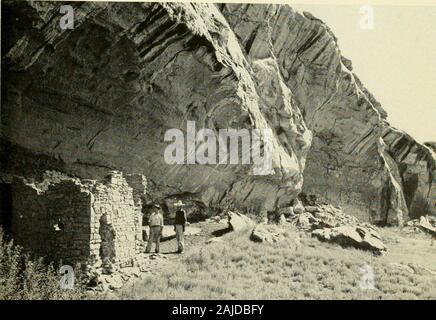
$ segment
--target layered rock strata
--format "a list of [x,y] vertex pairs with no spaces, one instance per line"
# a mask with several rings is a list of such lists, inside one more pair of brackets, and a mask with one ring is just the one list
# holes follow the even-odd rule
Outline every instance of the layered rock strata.
[[[299,14],[287,5],[139,3],[72,3],[75,18],[73,30],[60,28],[59,2],[16,2],[4,1],[2,5],[2,40],[2,104],[1,161],[2,175],[13,174],[33,176],[46,169],[53,169],[87,178],[100,178],[110,169],[141,173],[148,177],[148,201],[156,201],[182,195],[207,206],[249,208],[261,213],[290,205],[301,190],[337,205],[363,220],[384,223],[397,223],[430,212],[431,173],[435,167],[434,154],[407,134],[391,127],[386,120],[386,113],[353,72],[351,62],[342,56],[335,36],[323,22],[308,13]],[[253,175],[253,165],[219,164],[197,165],[166,163],[163,156],[168,143],[163,140],[166,130],[176,128],[186,132],[187,121],[195,121],[197,128],[223,129],[272,130],[272,175]]]
[[[7,33],[3,56],[4,94],[2,113],[2,134],[5,170],[30,175],[41,168],[55,169],[88,178],[100,177],[109,169],[119,169],[125,172],[140,172],[148,176],[151,201],[179,194],[190,194],[191,198],[209,205],[243,206],[266,210],[291,201],[301,191],[305,157],[310,145],[311,134],[280,75],[275,60],[270,59],[252,69],[227,21],[214,5],[138,3],[73,3],[75,19],[73,30],[61,30],[60,25],[59,3],[39,2],[6,2],[2,11],[11,32]],[[173,165],[165,162],[164,153],[168,143],[163,140],[167,129],[179,128],[186,134],[187,121],[195,121],[196,129],[209,128],[216,132],[220,129],[272,129],[272,165],[274,172],[265,176],[252,174],[252,165],[232,164],[210,165]],[[260,76],[264,83],[257,83]]]
[[307,125],[313,132],[313,143],[306,161],[303,190],[307,193],[316,194],[319,198],[342,207],[348,212],[366,221],[385,223],[400,223],[404,220],[433,211],[430,195],[432,175],[435,165],[435,156],[429,148],[417,142],[409,135],[390,126],[386,120],[387,115],[379,103],[354,74],[351,61],[341,55],[337,39],[327,25],[307,12],[301,13],[294,11],[290,6],[276,5],[222,4],[220,8],[252,63],[272,58],[276,61],[285,84],[290,89]]

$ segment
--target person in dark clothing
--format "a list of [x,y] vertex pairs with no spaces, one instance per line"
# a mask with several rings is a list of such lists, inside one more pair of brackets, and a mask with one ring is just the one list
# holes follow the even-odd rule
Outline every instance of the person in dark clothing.
[[178,253],[182,253],[184,249],[184,234],[187,217],[186,219],[186,213],[184,209],[180,209],[176,211],[174,226],[174,229],[176,233],[176,237],[178,249],[177,251]]

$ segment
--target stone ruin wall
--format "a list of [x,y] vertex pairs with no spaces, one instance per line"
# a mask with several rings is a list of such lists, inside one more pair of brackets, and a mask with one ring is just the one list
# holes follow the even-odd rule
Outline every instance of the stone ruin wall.
[[[74,178],[63,178],[58,181],[49,181],[45,180],[41,183],[27,182],[22,178],[14,178],[12,185],[12,193],[13,203],[11,231],[15,242],[36,255],[46,257],[53,261],[61,261],[65,264],[73,265],[80,263],[100,268],[109,273],[115,268],[134,265],[135,257],[143,250],[142,231],[142,207],[141,196],[146,192],[146,179],[141,175],[124,175],[120,172],[112,171],[103,181],[87,180],[81,180]],[[127,181],[132,182],[131,187]]]
[[90,192],[74,180],[67,180],[51,185],[46,190],[34,183],[28,183],[22,178],[15,178],[12,183],[12,219],[11,230],[15,243],[21,246],[26,250],[37,256],[43,256],[52,260],[70,264],[87,261],[93,251],[90,244],[91,232],[91,224],[90,207],[91,201]]

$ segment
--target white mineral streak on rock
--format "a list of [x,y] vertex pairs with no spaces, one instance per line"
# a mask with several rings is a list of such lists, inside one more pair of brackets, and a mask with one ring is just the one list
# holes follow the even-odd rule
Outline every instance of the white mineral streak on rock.
[[[261,213],[279,207],[288,208],[299,191],[316,194],[322,199],[341,206],[348,212],[364,220],[395,223],[420,215],[432,210],[428,200],[434,185],[429,177],[436,166],[431,151],[403,132],[388,126],[385,111],[352,71],[352,62],[341,56],[336,37],[325,24],[308,13],[299,14],[286,5],[146,3],[97,3],[73,4],[75,15],[74,30],[61,30],[57,6],[49,2],[5,2],[3,10],[29,24],[19,32],[12,32],[5,45],[7,51],[2,61],[7,79],[2,102],[2,140],[11,159],[22,159],[23,165],[2,165],[7,174],[21,174],[30,170],[58,168],[84,178],[100,178],[110,169],[141,173],[148,177],[153,202],[175,194],[188,194],[206,206],[251,208]],[[197,128],[271,129],[273,133],[272,165],[275,173],[266,177],[253,175],[251,165],[168,165],[163,156],[167,144],[163,140],[165,131],[174,127],[185,131],[187,121],[195,121]]]
[[323,200],[339,205],[362,220],[396,224],[415,216],[431,212],[434,200],[429,201],[431,186],[431,174],[435,167],[435,161],[429,150],[405,133],[390,126],[386,120],[387,115],[380,104],[353,73],[351,61],[341,56],[336,37],[324,23],[309,13],[299,13],[286,5],[227,4],[219,6],[239,40],[246,53],[253,61],[273,59],[278,67],[285,84],[291,91],[308,127],[313,133],[313,141],[304,172],[304,192],[316,194]]
[[[269,117],[269,107],[257,93],[269,89],[259,87],[253,70],[232,30],[219,10],[213,4],[139,3],[135,4],[107,3],[75,7],[75,29],[68,32],[60,31],[53,16],[58,14],[50,4],[25,3],[34,9],[35,31],[24,36],[30,37],[27,47],[17,38],[15,48],[9,51],[8,59],[11,69],[27,70],[24,77],[33,82],[26,90],[20,85],[22,78],[10,76],[8,90],[9,102],[3,138],[10,143],[64,162],[67,171],[86,177],[98,178],[104,168],[119,168],[126,172],[142,172],[149,178],[154,199],[181,193],[190,193],[206,205],[231,205],[253,208],[260,211],[273,209],[277,204],[290,202],[301,190],[305,157],[310,144],[310,135],[296,105],[291,106],[289,89],[284,85],[275,63],[269,64],[267,87],[272,81],[277,84],[277,93],[267,93],[281,100],[273,117]],[[165,129],[174,128],[185,129],[187,120],[195,121],[197,128],[240,128],[264,130],[272,128],[273,136],[272,164],[275,174],[266,176],[252,175],[251,165],[167,165],[163,156],[166,145],[163,140]],[[18,6],[11,5],[9,9],[19,15],[24,14]],[[304,128],[304,133],[300,133],[297,128]],[[18,114],[15,110],[28,110]]]

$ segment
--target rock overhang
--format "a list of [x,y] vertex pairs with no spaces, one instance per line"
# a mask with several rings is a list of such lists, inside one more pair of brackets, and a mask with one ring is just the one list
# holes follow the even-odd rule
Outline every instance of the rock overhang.
[[[409,154],[426,154],[425,148],[408,135],[392,129],[386,121],[386,113],[353,72],[349,61],[341,56],[336,37],[325,24],[308,13],[301,14],[286,6],[233,4],[213,5],[154,4],[146,3],[128,7],[115,3],[86,3],[73,6],[77,14],[74,30],[60,31],[58,6],[51,3],[19,3],[5,2],[4,11],[21,19],[7,38],[2,66],[7,71],[2,73],[7,83],[2,111],[2,140],[29,151],[32,155],[43,155],[61,163],[64,170],[85,177],[99,177],[109,169],[143,172],[150,180],[156,198],[186,192],[198,195],[198,199],[209,205],[235,204],[266,209],[288,205],[301,189],[342,206],[350,212],[373,222],[396,223],[424,208],[434,184],[426,178],[434,167],[434,158],[420,157],[428,168],[422,168]],[[165,146],[160,139],[167,128],[184,128],[182,119],[195,121],[202,127],[271,128],[275,137],[274,165],[277,175],[269,177],[252,177],[244,167],[186,166],[170,166],[159,160]],[[314,144],[309,150],[312,131]],[[412,183],[417,176],[417,187]]]
[[[101,4],[85,3],[74,7],[78,17],[73,30],[59,30],[57,6],[42,3],[35,5],[26,3],[35,16],[32,31],[11,40],[12,45],[6,53],[7,106],[3,111],[4,127],[2,139],[36,153],[42,153],[61,161],[68,172],[91,178],[98,177],[109,168],[143,172],[155,185],[156,198],[179,192],[202,193],[201,200],[210,205],[231,200],[226,198],[232,186],[251,187],[251,192],[241,197],[239,192],[232,193],[240,205],[257,206],[262,202],[267,203],[270,209],[275,206],[278,194],[291,200],[298,194],[302,183],[301,169],[304,164],[304,154],[297,151],[308,148],[310,141],[305,134],[299,137],[299,145],[294,146],[295,155],[287,151],[293,143],[288,135],[278,139],[277,131],[273,129],[273,164],[276,174],[266,177],[250,176],[247,166],[169,166],[162,160],[165,146],[162,142],[163,132],[169,128],[181,128],[186,121],[193,120],[201,127],[216,129],[223,127],[268,129],[273,121],[284,121],[267,118],[260,106],[262,102],[252,72],[235,36],[225,19],[214,5],[135,4],[135,10],[122,11],[123,5],[114,3]],[[295,110],[288,109],[284,118],[288,125],[305,127],[302,118],[288,119]],[[26,15],[21,5],[8,3],[5,8],[8,13]],[[242,176],[251,183],[241,186],[235,182]],[[260,197],[263,193],[264,201],[259,201],[252,196]]]

